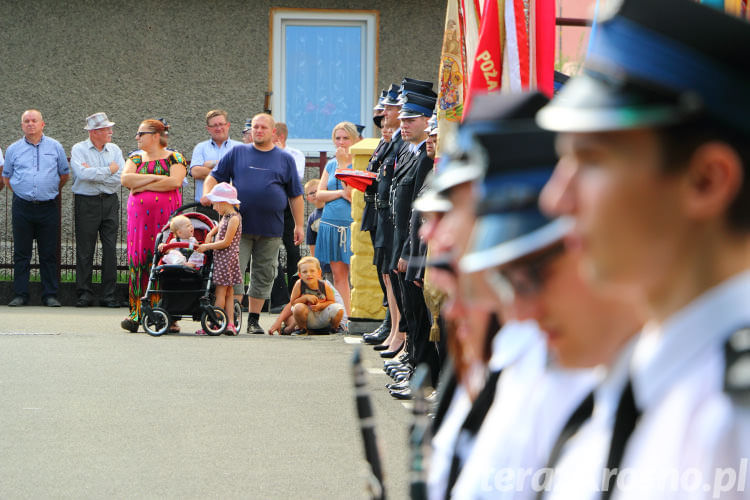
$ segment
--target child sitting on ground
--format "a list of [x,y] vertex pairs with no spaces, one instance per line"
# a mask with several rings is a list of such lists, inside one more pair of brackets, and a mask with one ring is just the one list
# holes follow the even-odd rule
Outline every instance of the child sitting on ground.
[[[174,265],[181,264],[196,269],[201,267],[205,260],[205,254],[192,250],[200,244],[194,236],[194,228],[189,218],[183,215],[176,215],[170,222],[170,230],[175,237],[169,243],[180,242],[187,242],[191,245],[187,248],[174,248],[168,251],[163,258],[163,263]],[[159,252],[162,252],[167,243],[163,243],[158,246]]]
[[329,331],[338,329],[344,314],[344,307],[340,304],[336,303],[333,288],[321,279],[322,273],[319,260],[309,256],[301,259],[298,264],[298,273],[300,278],[293,287],[290,298],[292,312],[298,327],[308,334],[313,330],[328,329]]
[[[269,335],[290,335],[297,334],[304,331],[298,329],[296,322],[292,314],[292,308],[290,303],[287,303],[277,317],[271,326],[268,331]],[[344,307],[343,299],[340,294],[335,288],[330,280],[324,280],[325,284],[333,289],[336,303]],[[336,333],[347,334],[348,330],[346,326],[348,319],[345,311],[342,320]]]
[[[222,308],[226,314],[227,320],[226,334],[231,335],[238,335],[234,322],[234,301],[233,286],[243,282],[239,262],[239,250],[241,234],[241,216],[235,207],[241,203],[237,198],[237,190],[230,184],[224,182],[216,184],[206,196],[212,203],[212,208],[222,216],[218,225],[213,228],[206,237],[206,243],[200,245],[195,251],[203,252],[213,249],[213,281],[215,285],[215,306]],[[199,335],[205,334],[202,328],[195,333]]]

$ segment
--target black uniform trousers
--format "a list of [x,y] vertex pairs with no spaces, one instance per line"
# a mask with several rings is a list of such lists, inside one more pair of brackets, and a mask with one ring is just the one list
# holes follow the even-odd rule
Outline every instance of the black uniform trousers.
[[93,294],[91,282],[95,248],[98,237],[101,241],[102,251],[102,267],[101,278],[102,288],[98,295],[101,301],[114,301],[117,272],[116,242],[119,223],[119,198],[116,193],[96,195],[85,195],[75,194],[74,199],[74,208],[76,251],[76,288],[78,297],[92,298]]
[[440,362],[436,343],[428,340],[431,327],[431,315],[424,300],[423,289],[412,281],[404,279],[405,274],[399,273],[400,284],[405,310],[401,315],[406,316],[408,333],[407,342],[407,351],[414,367],[423,363],[427,364],[430,369],[433,388],[437,384],[440,368]]

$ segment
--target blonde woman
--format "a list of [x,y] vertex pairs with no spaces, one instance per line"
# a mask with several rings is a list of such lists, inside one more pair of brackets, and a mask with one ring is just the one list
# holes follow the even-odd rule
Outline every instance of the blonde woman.
[[329,263],[333,274],[334,286],[343,298],[347,316],[351,314],[350,305],[349,266],[351,254],[351,238],[350,227],[352,222],[351,211],[351,188],[336,178],[334,172],[338,169],[352,169],[352,156],[349,148],[358,141],[358,133],[354,124],[350,122],[341,122],[333,128],[332,139],[336,148],[336,158],[328,161],[319,183],[317,193],[317,200],[325,203],[322,214],[316,242],[316,256],[322,264]]

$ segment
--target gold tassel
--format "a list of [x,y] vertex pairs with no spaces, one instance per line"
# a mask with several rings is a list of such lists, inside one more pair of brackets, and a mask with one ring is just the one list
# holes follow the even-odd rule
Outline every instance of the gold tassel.
[[438,322],[438,315],[433,314],[433,318],[432,325],[430,330],[429,339],[430,342],[440,342],[440,330]]

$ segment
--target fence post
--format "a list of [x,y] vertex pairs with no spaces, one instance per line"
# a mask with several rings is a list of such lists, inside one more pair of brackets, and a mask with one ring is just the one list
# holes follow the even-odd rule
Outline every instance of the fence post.
[[320,151],[319,160],[319,176],[322,176],[322,174],[325,168],[325,166],[327,162],[327,153],[324,151]]
[[57,241],[57,249],[56,256],[57,264],[56,269],[58,286],[61,281],[61,267],[62,253],[61,249],[62,243],[61,229],[62,225],[62,194],[63,193],[59,192],[55,199],[58,211]]

